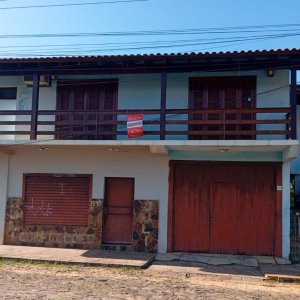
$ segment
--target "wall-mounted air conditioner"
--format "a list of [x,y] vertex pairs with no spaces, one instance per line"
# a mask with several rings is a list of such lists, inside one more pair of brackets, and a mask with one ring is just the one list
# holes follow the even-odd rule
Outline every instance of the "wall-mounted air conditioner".
[[[40,75],[40,79],[39,84],[40,87],[47,87],[51,86],[51,76],[47,75]],[[27,86],[32,86],[33,84],[33,76],[29,75],[25,75],[23,81]]]

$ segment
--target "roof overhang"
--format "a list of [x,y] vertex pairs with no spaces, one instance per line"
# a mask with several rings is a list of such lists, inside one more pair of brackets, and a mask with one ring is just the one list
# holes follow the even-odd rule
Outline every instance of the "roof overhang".
[[24,58],[4,58],[0,59],[0,75],[27,75],[35,73],[52,75],[65,74],[110,74],[133,73],[187,72],[198,71],[238,71],[270,68],[279,69],[300,68],[300,49],[278,49],[280,50],[246,51],[236,52],[190,53],[153,54],[137,55],[85,56],[67,57],[46,57]]

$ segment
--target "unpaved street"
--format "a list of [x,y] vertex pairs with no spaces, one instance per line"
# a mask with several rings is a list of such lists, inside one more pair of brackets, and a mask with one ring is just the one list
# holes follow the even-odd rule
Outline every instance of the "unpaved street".
[[124,268],[111,268],[53,265],[20,263],[5,261],[1,261],[0,268],[0,283],[1,299],[197,299],[201,298],[208,299],[300,299],[300,284],[286,284],[264,281],[259,277],[252,277],[224,275],[199,275],[169,272],[164,274],[146,270],[135,270]]

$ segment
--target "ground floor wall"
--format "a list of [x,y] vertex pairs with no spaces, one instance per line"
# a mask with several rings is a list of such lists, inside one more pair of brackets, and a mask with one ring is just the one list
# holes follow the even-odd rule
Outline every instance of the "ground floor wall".
[[[112,152],[107,150],[90,151],[82,150],[67,150],[49,149],[41,152],[37,149],[18,150],[10,157],[8,177],[7,198],[1,202],[1,210],[6,211],[5,218],[5,226],[4,243],[8,244],[19,245],[92,249],[100,249],[102,242],[103,206],[105,177],[129,177],[135,179],[133,210],[132,215],[132,244],[130,249],[137,251],[150,252],[166,252],[166,217],[162,214],[167,211],[168,187],[168,158],[152,155],[148,151]],[[92,174],[92,199],[89,207],[88,226],[44,225],[29,225],[24,223],[23,176],[27,173],[72,174]]]
[[88,226],[40,225],[24,225],[24,214],[23,209],[24,205],[22,197],[12,197],[7,199],[4,243],[11,245],[33,246],[46,247],[73,248],[86,249],[100,249],[101,245],[102,213],[102,206],[96,206],[90,205],[88,220]]
[[[169,181],[169,156],[148,153],[150,148],[143,149],[139,148],[121,149],[117,151],[109,151],[109,149],[95,148],[91,150],[52,148],[42,151],[37,148],[30,148],[16,149],[12,155],[0,154],[0,186],[1,190],[0,197],[0,242],[17,245],[24,245],[94,249],[102,246],[103,203],[105,196],[105,177],[119,177],[134,178],[135,182],[134,191],[134,199],[132,217],[132,241],[130,249],[137,251],[161,252],[162,253],[167,251]],[[24,225],[23,176],[27,173],[72,174],[87,174],[92,175],[92,193],[87,226],[29,225]],[[288,257],[290,253],[290,216],[289,180],[290,166],[288,162],[282,164],[282,186],[277,186],[277,193],[282,193],[282,257]],[[193,156],[193,160],[207,160],[205,154],[202,158]],[[231,152],[227,161],[233,161]],[[181,155],[179,159],[185,160],[186,156]],[[239,156],[237,161],[242,161],[243,156]],[[254,161],[259,162],[259,154]],[[247,161],[247,156],[244,156],[244,161]],[[226,160],[225,153],[222,161]],[[261,161],[266,157],[262,156]]]
[[[22,198],[8,198],[6,210],[5,227],[4,243],[11,245],[33,246],[46,247],[73,248],[84,249],[100,249],[102,245],[103,200],[93,199],[90,205],[88,219],[88,226],[56,225],[25,225],[23,209],[24,205]],[[135,200],[133,208],[132,242],[131,246],[114,245],[104,246],[104,249],[115,250],[133,250],[139,252],[157,252],[158,248],[158,222],[159,202],[154,200]]]

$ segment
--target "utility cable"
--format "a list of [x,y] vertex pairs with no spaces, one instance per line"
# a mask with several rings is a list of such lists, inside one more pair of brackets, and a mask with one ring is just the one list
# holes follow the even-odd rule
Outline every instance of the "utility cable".
[[20,6],[16,6],[4,7],[0,7],[0,10],[8,10],[23,9],[42,8],[62,7],[79,6],[101,5],[112,4],[128,3],[139,2],[147,2],[152,0],[114,0],[112,1],[90,2],[82,3],[75,3],[55,4],[36,5]]
[[[286,34],[271,35],[251,37],[243,38],[244,37],[224,40],[220,40],[205,42],[176,43],[176,42],[169,44],[159,45],[143,46],[118,48],[98,49],[100,48],[94,49],[83,49],[85,55],[92,53],[119,51],[124,51],[148,49],[162,49],[178,47],[184,47],[204,45],[210,45],[228,43],[245,42],[262,40],[282,38],[300,36],[300,32],[296,33]],[[0,49],[0,55],[14,55],[23,56],[25,55],[30,56],[47,57],[51,54],[44,54],[37,52],[32,52],[32,50],[25,50],[21,53],[11,52],[13,51],[7,52],[1,52],[1,46]],[[79,50],[73,49],[66,52],[55,52],[55,56],[67,56],[74,55],[74,53],[78,54]],[[56,49],[50,50],[48,49],[43,49],[43,51],[52,52],[58,50]]]
[[[288,31],[293,30],[299,30],[300,23],[295,24],[288,24],[268,25],[256,26],[240,27],[208,28],[186,29],[178,29],[156,30],[133,31],[105,32],[84,32],[62,33],[46,33],[24,34],[8,34],[0,35],[0,38],[40,38],[77,37],[84,37],[97,36],[110,37],[114,36],[118,37],[123,36],[142,36],[169,35],[208,34],[222,34],[241,33],[262,32],[271,26],[271,28],[277,28],[275,31],[287,30],[286,27],[295,27],[294,29],[288,28]],[[148,0],[125,0],[128,1],[150,1]],[[252,29],[254,30],[247,30]]]

